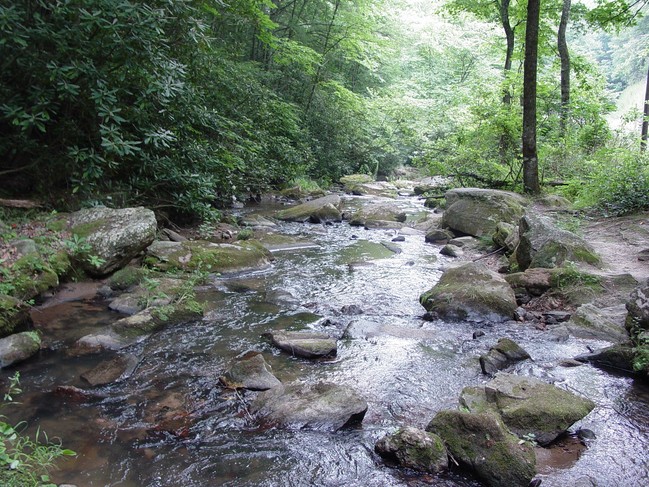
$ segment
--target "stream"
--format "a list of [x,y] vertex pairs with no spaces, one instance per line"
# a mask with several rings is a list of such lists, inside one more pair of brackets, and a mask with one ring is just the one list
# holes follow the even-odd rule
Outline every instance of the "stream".
[[[0,372],[3,380],[19,370],[22,390],[21,404],[2,411],[12,420],[26,420],[33,432],[36,426],[78,453],[76,459],[64,460],[52,475],[55,482],[85,486],[450,486],[480,486],[478,482],[458,472],[430,475],[389,467],[373,452],[376,440],[404,425],[424,428],[438,410],[456,408],[461,388],[486,382],[476,359],[504,336],[513,339],[534,357],[516,366],[514,373],[535,376],[591,398],[598,406],[576,426],[591,429],[597,436],[585,447],[565,446],[539,452],[539,477],[543,486],[649,486],[649,388],[629,378],[588,366],[562,368],[557,363],[608,343],[574,338],[561,342],[525,323],[482,324],[424,321],[418,295],[432,287],[452,259],[439,255],[440,246],[424,243],[423,235],[406,235],[397,254],[383,246],[398,233],[394,230],[367,230],[344,223],[331,225],[279,223],[280,232],[316,244],[277,253],[271,269],[226,277],[216,277],[198,292],[209,308],[202,320],[170,326],[124,351],[138,356],[138,366],[128,380],[88,390],[87,396],[59,386],[86,388],[79,375],[116,354],[112,352],[76,357],[65,352],[76,339],[121,318],[90,290],[67,298],[63,292],[34,312],[35,321],[49,347],[34,358]],[[369,408],[361,426],[332,433],[272,428],[259,423],[246,408],[257,392],[224,390],[218,379],[234,358],[250,350],[260,351],[281,382],[325,380],[353,388],[366,398]],[[341,335],[336,359],[315,361],[292,357],[276,349],[260,336],[267,330],[312,328]],[[417,199],[399,197],[398,201],[414,218],[424,210]],[[240,210],[271,214],[277,208],[259,206]],[[472,339],[477,328],[486,335]]]

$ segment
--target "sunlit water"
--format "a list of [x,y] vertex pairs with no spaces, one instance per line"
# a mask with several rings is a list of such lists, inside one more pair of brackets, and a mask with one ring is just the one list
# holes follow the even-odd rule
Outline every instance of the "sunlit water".
[[[78,376],[112,354],[68,358],[64,349],[73,340],[120,317],[97,302],[64,303],[50,308],[40,326],[52,350],[1,374],[4,378],[20,370],[24,404],[7,411],[11,418],[22,419],[61,439],[80,455],[53,475],[57,482],[88,486],[200,486],[212,485],[253,486],[472,486],[480,484],[455,472],[436,477],[387,467],[373,452],[374,444],[380,437],[406,424],[424,428],[438,410],[456,407],[461,388],[485,382],[476,359],[503,336],[517,340],[535,359],[519,365],[518,373],[538,376],[593,399],[598,407],[578,425],[593,430],[597,436],[574,464],[559,469],[547,464],[542,475],[544,487],[574,485],[625,486],[648,485],[649,397],[647,387],[588,366],[564,369],[556,365],[561,359],[572,357],[605,343],[573,339],[560,343],[526,324],[497,325],[422,321],[418,295],[432,287],[450,261],[439,255],[439,247],[423,243],[423,236],[407,236],[396,255],[380,244],[391,240],[395,232],[337,225],[282,224],[282,232],[307,238],[319,247],[278,253],[270,270],[215,280],[202,292],[210,306],[205,320],[172,326],[123,352],[134,353],[140,361],[134,374],[124,382],[90,390],[94,397],[79,398],[56,389],[62,385],[86,387]],[[267,428],[248,413],[247,406],[256,393],[228,391],[219,386],[218,378],[235,357],[248,350],[261,351],[282,382],[326,380],[354,388],[366,398],[370,407],[361,427],[333,433]],[[341,336],[337,357],[327,362],[294,358],[276,350],[260,336],[271,328],[301,329],[307,326]],[[296,304],[276,304],[268,297],[280,291],[292,295]],[[413,212],[422,210],[417,202],[404,199],[402,203]],[[486,332],[484,338],[471,339],[476,327]],[[351,305],[361,309],[362,314],[351,314]]]

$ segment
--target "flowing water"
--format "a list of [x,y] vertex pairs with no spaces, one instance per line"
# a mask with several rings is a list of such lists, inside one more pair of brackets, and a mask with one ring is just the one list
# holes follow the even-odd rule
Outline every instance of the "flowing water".
[[[138,367],[127,381],[90,389],[86,396],[59,386],[85,387],[79,375],[115,355],[108,353],[79,357],[66,355],[66,347],[77,338],[122,317],[107,310],[106,303],[78,296],[50,303],[36,320],[50,346],[46,353],[1,373],[4,378],[19,370],[23,391],[21,407],[5,410],[10,418],[22,419],[63,440],[66,447],[76,450],[78,458],[64,462],[53,476],[57,482],[88,486],[478,486],[477,482],[456,472],[433,476],[388,467],[372,450],[377,439],[405,424],[423,428],[439,410],[456,407],[462,387],[486,382],[476,359],[501,337],[513,338],[534,357],[517,368],[517,373],[537,376],[584,395],[598,403],[594,411],[577,425],[593,430],[598,437],[585,448],[566,448],[540,454],[543,486],[591,485],[632,487],[649,484],[648,465],[649,437],[649,389],[629,379],[590,367],[560,368],[558,362],[606,344],[572,338],[563,342],[553,341],[548,334],[518,322],[498,325],[423,321],[418,297],[436,282],[449,259],[439,255],[439,247],[423,243],[423,236],[407,235],[395,254],[380,243],[390,241],[395,231],[361,229],[343,224],[323,225],[281,224],[281,231],[318,245],[278,253],[271,269],[215,280],[200,291],[209,308],[204,319],[170,327],[125,350],[139,357]],[[337,432],[295,431],[267,427],[250,415],[246,406],[257,393],[228,391],[217,380],[235,357],[251,349],[262,353],[282,382],[326,380],[354,388],[366,398],[370,407],[361,426]],[[276,350],[260,336],[274,328],[325,330],[342,337],[335,360],[313,361],[291,357]],[[413,215],[423,210],[415,200],[399,200]],[[483,338],[471,339],[476,328],[485,331]]]

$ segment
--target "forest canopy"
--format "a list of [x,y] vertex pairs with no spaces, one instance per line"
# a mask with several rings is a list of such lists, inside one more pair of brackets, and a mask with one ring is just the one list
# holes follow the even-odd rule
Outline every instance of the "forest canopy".
[[[391,177],[398,166],[415,165],[430,173],[452,177],[455,184],[522,189],[522,154],[521,149],[524,46],[527,2],[512,0],[445,1],[389,0],[149,0],[0,0],[0,197],[35,195],[54,207],[100,204],[120,206],[144,204],[174,216],[213,219],[223,205],[307,178],[325,186],[350,173],[367,173],[377,177]],[[541,183],[560,182],[566,195],[619,213],[648,205],[649,179],[646,156],[639,151],[640,112],[626,114],[639,128],[631,132],[615,131],[607,120],[618,92],[645,77],[649,26],[642,14],[646,2],[581,2],[541,1],[536,92],[537,147]],[[622,201],[610,199],[612,193],[625,195]],[[564,48],[558,42],[563,24]]]

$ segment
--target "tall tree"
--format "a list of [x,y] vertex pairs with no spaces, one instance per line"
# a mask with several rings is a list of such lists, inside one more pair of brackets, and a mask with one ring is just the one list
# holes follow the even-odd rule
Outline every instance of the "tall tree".
[[525,48],[524,74],[523,109],[523,132],[522,137],[523,159],[523,178],[524,192],[532,194],[540,194],[540,188],[538,170],[538,158],[536,140],[536,103],[537,81],[538,44],[540,0],[528,0]]
[[563,7],[558,31],[557,44],[561,67],[560,72],[561,105],[560,112],[559,128],[561,137],[565,136],[569,109],[570,97],[570,58],[566,38],[566,34],[571,8],[571,0],[563,0]]
[[648,139],[649,119],[649,69],[648,69],[646,85],[645,96],[644,100],[643,121],[641,131],[641,151],[646,151],[647,143]]

